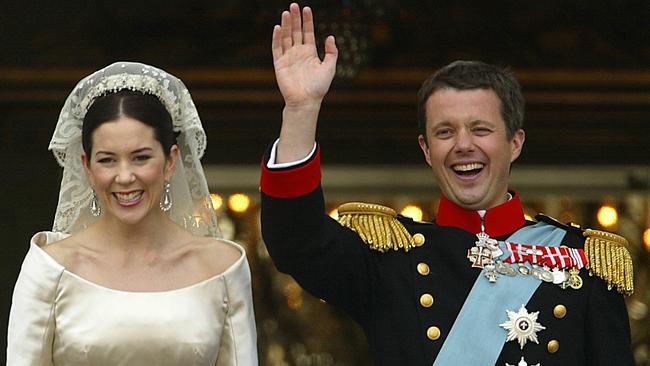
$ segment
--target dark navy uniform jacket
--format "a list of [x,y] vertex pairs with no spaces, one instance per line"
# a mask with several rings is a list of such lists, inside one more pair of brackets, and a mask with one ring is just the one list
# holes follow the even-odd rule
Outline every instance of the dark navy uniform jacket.
[[[412,235],[422,234],[425,243],[408,251],[394,249],[384,253],[369,248],[356,233],[327,216],[320,184],[319,152],[309,161],[291,169],[269,170],[263,163],[261,184],[262,210],[261,216],[263,238],[278,270],[291,275],[306,291],[349,313],[363,328],[377,365],[432,365],[480,271],[471,267],[466,253],[476,242],[475,233],[480,230],[480,219],[476,212],[465,210],[442,198],[436,223],[424,223],[398,216],[399,220]],[[528,341],[522,350],[516,341],[506,342],[495,365],[517,364],[523,355],[528,364],[590,366],[634,365],[630,342],[629,323],[623,297],[614,290],[608,290],[606,283],[598,277],[590,277],[584,269],[580,273],[584,283],[580,289],[563,289],[551,283],[542,283],[525,306],[529,312],[539,312],[538,321],[547,329],[537,332],[538,344]],[[512,200],[487,212],[485,216],[485,230],[493,238],[503,240],[526,223],[519,199],[516,193]],[[564,226],[567,232],[561,244],[580,249],[584,241],[580,229]],[[467,339],[457,352],[472,352],[472,339]],[[540,219],[556,225],[562,225],[540,215]]]

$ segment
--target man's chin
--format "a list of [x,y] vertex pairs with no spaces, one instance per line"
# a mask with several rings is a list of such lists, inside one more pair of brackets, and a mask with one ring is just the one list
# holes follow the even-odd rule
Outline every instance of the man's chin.
[[453,198],[447,197],[451,200],[458,206],[468,210],[477,210],[486,209],[485,204],[483,201],[484,195],[468,194],[464,194],[462,195],[455,195]]

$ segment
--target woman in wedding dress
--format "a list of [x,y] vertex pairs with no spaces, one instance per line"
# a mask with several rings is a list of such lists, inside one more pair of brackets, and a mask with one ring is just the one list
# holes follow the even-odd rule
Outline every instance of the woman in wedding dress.
[[250,272],[243,247],[220,237],[205,178],[199,160],[205,149],[206,137],[190,94],[180,79],[154,67],[138,63],[118,62],[87,76],[79,82],[65,102],[49,147],[64,170],[53,230],[34,234],[14,290],[8,333],[7,365],[257,365],[256,335],[250,284]]

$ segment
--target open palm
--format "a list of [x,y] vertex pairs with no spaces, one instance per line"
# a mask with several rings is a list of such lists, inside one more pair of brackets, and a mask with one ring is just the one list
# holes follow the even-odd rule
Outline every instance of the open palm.
[[328,91],[335,73],[337,56],[338,52],[335,43],[334,37],[330,36],[325,41],[325,58],[321,61],[317,53],[315,41],[313,17],[311,9],[306,6],[303,10],[303,18],[301,22],[299,5],[292,3],[289,10],[282,14],[281,26],[276,25],[273,31],[272,49],[276,79],[287,106],[301,106],[320,102]]

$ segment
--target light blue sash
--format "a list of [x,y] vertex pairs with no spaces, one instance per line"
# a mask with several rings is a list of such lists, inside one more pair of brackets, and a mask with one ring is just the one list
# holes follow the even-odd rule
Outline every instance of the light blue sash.
[[[535,292],[541,281],[533,276],[500,276],[495,283],[489,282],[481,272],[473,286],[437,357],[434,362],[433,366],[456,366],[460,365],[483,366],[494,366],[506,340],[507,332],[498,325],[507,320],[506,310],[517,311],[521,306],[526,304]],[[563,229],[541,222],[534,225],[522,228],[510,236],[507,241],[525,244],[532,244],[553,247],[559,246],[565,234]],[[503,242],[498,242],[506,257],[509,253]]]

